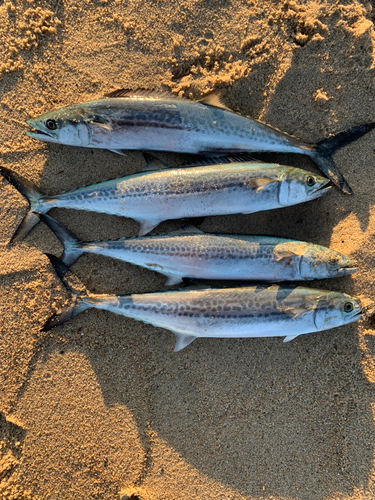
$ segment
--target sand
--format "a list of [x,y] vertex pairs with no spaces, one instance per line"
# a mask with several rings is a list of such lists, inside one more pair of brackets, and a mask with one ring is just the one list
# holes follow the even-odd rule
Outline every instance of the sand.
[[[39,332],[44,322],[68,297],[43,253],[61,254],[61,247],[49,229],[40,223],[24,241],[11,248],[6,245],[27,210],[27,202],[5,181],[0,179],[0,497],[9,500],[69,499],[197,500],[364,500],[375,498],[375,323],[374,319],[283,343],[281,339],[198,340],[178,354],[173,353],[174,337],[170,332],[94,309],[49,332]],[[50,194],[142,170],[144,160],[138,151],[121,157],[109,152],[44,144],[26,137],[24,123],[27,118],[63,105],[88,100],[119,88],[165,88],[196,99],[219,87],[225,89],[228,105],[244,114],[262,120],[309,143],[361,123],[375,120],[373,105],[375,84],[373,11],[370,2],[349,1],[193,0],[94,0],[13,0],[0,3],[0,163],[26,176]],[[278,235],[322,244],[356,258],[360,271],[351,277],[314,283],[317,287],[338,290],[362,297],[371,309],[374,296],[375,228],[374,182],[375,131],[337,153],[334,159],[355,191],[347,197],[334,188],[328,196],[307,204],[261,214],[205,218],[199,228],[211,232]],[[125,263],[86,254],[72,268],[89,289],[98,293],[135,293],[163,289],[163,276]],[[134,221],[109,216],[57,209],[50,213],[85,240],[136,236],[139,227]],[[266,159],[317,171],[310,160],[296,155],[262,155]],[[162,223],[154,232],[177,230],[181,225],[178,221]],[[175,165],[181,157],[163,154],[163,159]]]

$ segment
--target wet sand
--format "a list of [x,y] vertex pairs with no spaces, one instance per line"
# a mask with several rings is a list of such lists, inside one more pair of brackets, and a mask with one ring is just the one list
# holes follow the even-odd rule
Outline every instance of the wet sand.
[[[48,228],[40,223],[23,242],[8,248],[8,242],[27,210],[27,203],[7,181],[0,179],[0,497],[9,500],[69,499],[214,500],[365,500],[375,498],[374,416],[375,406],[375,322],[369,321],[299,338],[285,345],[281,338],[224,340],[199,339],[178,354],[173,353],[174,337],[170,332],[94,309],[49,332],[39,331],[46,320],[68,297],[44,253],[61,254],[61,246]],[[0,4],[0,163],[30,179],[49,194],[140,171],[145,162],[138,151],[121,157],[110,152],[45,144],[25,136],[24,120],[63,105],[88,100],[121,87],[167,89],[195,99],[222,87],[229,107],[311,143],[361,123],[375,121],[374,15],[370,3],[314,1],[297,2],[221,0],[129,1],[12,0]],[[258,214],[206,218],[199,228],[208,232],[278,235],[323,244],[357,259],[359,270],[354,276],[309,285],[359,295],[367,305],[374,298],[375,230],[374,182],[375,130],[336,154],[334,159],[355,192],[347,197],[334,188],[327,196],[304,205]],[[84,255],[72,268],[89,290],[98,293],[138,293],[163,289],[165,278],[159,274],[106,258]],[[136,236],[139,227],[133,220],[56,208],[50,213],[84,240]],[[262,155],[261,158],[317,171],[312,161],[298,155]],[[161,223],[154,234],[179,229],[179,221]],[[175,165],[187,157],[160,154],[163,160]]]

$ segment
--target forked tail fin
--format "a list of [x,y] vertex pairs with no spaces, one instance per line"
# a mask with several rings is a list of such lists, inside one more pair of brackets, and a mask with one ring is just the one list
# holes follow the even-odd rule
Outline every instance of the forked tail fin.
[[81,241],[70,231],[64,226],[60,223],[51,217],[45,214],[41,214],[40,217],[47,226],[51,229],[62,244],[64,248],[64,251],[60,259],[65,266],[70,267],[84,252]]
[[83,284],[79,281],[77,277],[71,273],[67,267],[56,257],[50,254],[46,254],[50,260],[58,276],[64,285],[71,294],[71,299],[69,303],[51,317],[43,326],[42,331],[48,331],[54,327],[64,323],[87,309],[93,307],[93,305],[85,301],[88,297],[86,290]]
[[0,174],[9,182],[26,198],[30,205],[30,209],[11,238],[10,243],[14,243],[23,239],[39,221],[38,213],[42,211],[41,199],[44,195],[34,184],[21,176],[4,167],[0,167]]
[[322,172],[337,186],[346,194],[352,194],[353,192],[334,162],[332,156],[336,151],[356,140],[370,131],[375,127],[375,123],[368,123],[356,126],[355,126],[350,129],[332,136],[317,143],[315,150],[310,155],[314,161],[319,167]]

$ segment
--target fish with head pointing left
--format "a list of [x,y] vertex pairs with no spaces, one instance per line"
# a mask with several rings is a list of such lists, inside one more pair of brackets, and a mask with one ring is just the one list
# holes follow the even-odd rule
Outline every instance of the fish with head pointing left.
[[84,147],[106,149],[118,152],[122,150],[148,150],[200,154],[252,152],[268,152],[297,153],[309,156],[332,182],[346,193],[351,194],[351,189],[332,159],[332,155],[339,149],[357,139],[374,128],[375,123],[362,124],[313,144],[307,144],[270,126],[237,114],[226,107],[217,92],[210,95],[199,101],[179,98],[169,92],[160,92],[140,89],[135,91],[129,90],[118,90],[95,100],[74,105],[63,107],[28,120],[27,124],[34,129],[26,133],[31,137],[47,142]]
[[61,310],[50,318],[42,329],[48,330],[91,308],[102,309],[170,330],[176,337],[175,351],[181,350],[198,337],[215,338],[235,338],[285,336],[284,342],[303,334],[323,331],[360,320],[362,309],[359,299],[341,293],[309,288],[272,285],[268,286],[249,286],[236,288],[210,289],[191,289],[120,296],[112,295],[95,295],[85,292],[82,284],[78,285],[76,277],[73,281],[72,276],[67,267],[53,255],[49,257],[58,275],[71,294],[70,302]]
[[[88,186],[52,196],[46,196],[33,184],[17,174],[4,167],[0,167],[0,173],[27,198],[30,204],[30,210],[15,233],[12,241],[21,240],[39,221],[38,214],[45,213],[55,206],[110,214],[132,218],[139,222],[141,226],[139,235],[147,234],[163,220],[241,213],[250,213],[293,205],[320,197],[330,189],[327,179],[296,168],[258,162],[239,161],[235,163],[224,163],[225,159],[220,159],[221,163],[199,167],[168,169],[137,174]],[[155,161],[152,156],[148,163]]]

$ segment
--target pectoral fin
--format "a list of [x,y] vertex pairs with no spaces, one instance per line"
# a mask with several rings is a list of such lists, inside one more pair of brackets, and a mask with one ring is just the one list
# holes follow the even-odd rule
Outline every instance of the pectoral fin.
[[181,332],[172,332],[175,334],[176,340],[176,344],[173,352],[177,352],[183,349],[191,343],[196,339],[196,337],[191,335],[185,334],[179,333]]
[[288,259],[296,257],[297,255],[296,253],[289,250],[285,250],[281,249],[280,250],[276,249],[274,253],[277,262],[279,262],[285,259]]
[[293,319],[309,311],[305,308],[301,308],[295,307],[296,308],[290,307],[292,308],[281,308],[282,312],[283,312],[292,316],[293,316]]
[[264,190],[268,185],[273,183],[278,181],[266,178],[253,178],[248,181],[248,185],[249,185],[255,188],[257,193],[258,192]]
[[113,130],[111,125],[107,124],[109,123],[104,123],[93,120],[88,121],[89,124],[96,126],[109,131],[111,132]]
[[296,335],[290,335],[285,337],[283,341],[284,343],[287,342],[288,342],[299,336],[298,334]]

